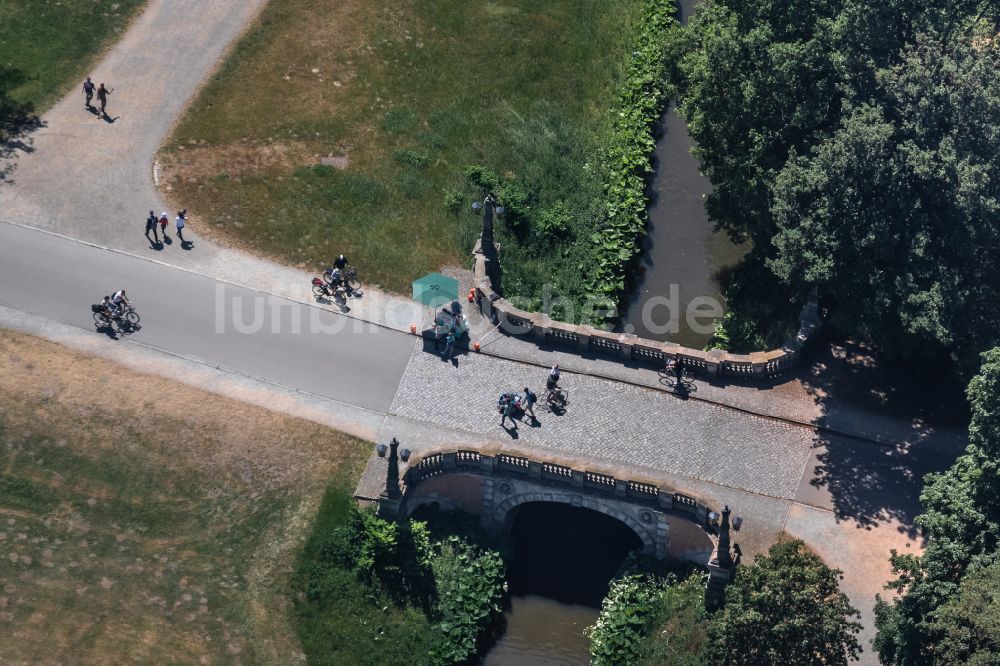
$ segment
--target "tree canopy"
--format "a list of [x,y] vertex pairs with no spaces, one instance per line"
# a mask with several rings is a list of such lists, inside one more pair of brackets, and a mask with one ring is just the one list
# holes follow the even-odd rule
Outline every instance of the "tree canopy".
[[895,0],[873,3],[863,0],[763,1],[709,0],[688,24],[685,53],[678,68],[681,107],[697,145],[695,152],[714,187],[706,205],[711,218],[735,237],[752,239],[756,253],[795,295],[817,286],[832,304],[831,316],[844,327],[909,354],[948,347],[970,367],[979,353],[1000,341],[1000,107],[1000,47],[997,3],[974,0]]
[[[990,626],[1000,625],[1000,601],[992,597],[1000,587],[1000,457],[1000,347],[983,354],[980,373],[970,382],[967,393],[972,412],[967,452],[942,474],[929,475],[920,499],[925,511],[916,519],[928,542],[922,556],[892,554],[892,565],[898,577],[888,586],[902,594],[890,604],[880,599],[875,608],[878,633],[874,644],[883,663],[906,665],[915,664],[996,663],[997,634],[988,635]],[[978,594],[979,599],[974,606],[968,605]],[[983,609],[983,615],[976,615],[976,607]],[[954,661],[953,656],[962,654],[964,658]],[[994,661],[975,661],[992,657]]]
[[800,541],[788,541],[772,546],[767,557],[758,558],[751,566],[738,568],[734,580],[728,589],[725,609],[712,620],[708,663],[755,666],[798,664],[844,664],[857,657],[860,647],[855,635],[860,631],[859,614],[839,589],[840,571],[829,568]]

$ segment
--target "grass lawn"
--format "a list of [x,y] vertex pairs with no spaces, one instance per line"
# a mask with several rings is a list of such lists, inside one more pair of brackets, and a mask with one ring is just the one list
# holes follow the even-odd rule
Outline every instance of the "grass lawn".
[[140,374],[38,339],[0,330],[0,636],[0,663],[203,663],[290,663],[303,660],[290,596],[292,569],[329,483],[353,481],[370,449],[365,443],[321,426],[236,402],[160,378]]
[[272,3],[190,109],[161,155],[170,199],[202,219],[202,229],[231,243],[299,266],[319,267],[342,251],[358,266],[364,280],[407,292],[410,281],[445,264],[467,266],[480,221],[467,212],[473,196],[462,173],[467,166],[480,163],[535,192],[531,207],[541,215],[572,218],[557,243],[542,246],[529,234],[503,236],[507,293],[536,295],[543,282],[555,281],[566,291],[579,281],[582,247],[589,237],[601,187],[588,165],[610,122],[608,109],[619,82],[642,6],[640,0],[416,0],[405,4],[383,0],[288,0]]
[[42,112],[73,86],[81,85],[90,67],[98,58],[103,48],[122,33],[132,18],[145,5],[145,0],[5,0],[0,5],[0,66],[18,70],[28,78],[11,92],[15,100],[32,104],[37,112]]

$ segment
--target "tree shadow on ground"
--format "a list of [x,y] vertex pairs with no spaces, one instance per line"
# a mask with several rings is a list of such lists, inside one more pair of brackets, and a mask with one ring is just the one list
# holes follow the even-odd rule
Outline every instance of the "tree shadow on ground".
[[16,157],[18,153],[30,153],[34,151],[32,134],[46,125],[36,114],[32,104],[15,100],[10,96],[10,92],[27,80],[27,75],[19,69],[0,65],[0,184],[13,184],[11,177],[16,167]]
[[[899,530],[914,539],[919,535],[913,523],[921,508],[919,500],[926,474],[946,470],[967,445],[968,408],[962,382],[946,362],[906,362],[891,359],[862,343],[821,335],[795,375],[821,410],[815,424],[821,427],[797,499],[816,505],[828,505],[839,519],[853,521],[860,528],[871,529],[885,522],[899,521]],[[836,432],[851,432],[859,437],[840,436]]]
[[805,472],[807,483],[800,486],[796,499],[807,504],[830,508],[838,519],[855,523],[857,527],[869,530],[885,523],[898,522],[899,531],[915,539],[919,535],[913,521],[922,510],[918,499],[927,473],[942,471],[951,465],[958,453],[884,445],[862,440],[834,435],[822,435],[816,442]]

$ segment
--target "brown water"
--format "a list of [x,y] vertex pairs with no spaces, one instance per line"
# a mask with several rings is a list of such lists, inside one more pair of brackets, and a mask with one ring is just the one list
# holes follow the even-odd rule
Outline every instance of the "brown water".
[[589,641],[584,630],[596,621],[601,601],[607,593],[609,582],[629,552],[641,546],[641,542],[632,530],[613,518],[591,510],[557,503],[538,502],[520,505],[511,521],[515,555],[509,575],[511,607],[505,614],[507,625],[503,636],[484,658],[483,663],[489,666],[549,666],[584,665],[589,662]]
[[[662,119],[662,133],[655,150],[655,175],[649,189],[647,235],[643,241],[643,252],[632,295],[618,329],[650,339],[676,342],[689,347],[702,348],[711,336],[713,324],[725,312],[725,302],[716,276],[720,270],[736,265],[745,253],[745,248],[733,244],[724,233],[714,232],[704,207],[705,196],[711,191],[711,183],[699,172],[699,163],[690,152],[692,145],[685,122],[672,104]],[[685,0],[680,3],[680,19],[685,23],[697,3],[693,0]],[[686,314],[691,306],[714,315],[691,318]]]
[[511,608],[505,615],[507,626],[505,634],[489,652],[482,662],[485,666],[530,665],[563,666],[586,665],[589,660],[589,640],[583,631],[597,620],[598,608],[574,604],[565,604],[539,595],[511,596]]

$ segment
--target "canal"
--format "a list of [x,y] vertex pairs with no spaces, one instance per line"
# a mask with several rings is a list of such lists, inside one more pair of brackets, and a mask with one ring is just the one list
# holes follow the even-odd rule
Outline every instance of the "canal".
[[548,666],[589,664],[589,640],[584,630],[597,620],[600,604],[608,590],[609,582],[630,552],[642,546],[638,536],[620,521],[595,511],[563,504],[539,502],[521,505],[512,519],[511,534],[514,544],[514,560],[509,574],[510,607],[505,614],[506,628],[503,636],[484,658],[485,666],[528,665]]
[[[634,333],[646,339],[677,342],[687,347],[702,348],[709,340],[716,317],[689,318],[686,314],[690,308],[709,313],[717,303],[719,315],[726,310],[719,275],[738,263],[745,253],[745,248],[732,243],[724,232],[715,232],[705,210],[705,197],[711,190],[711,183],[699,172],[699,163],[691,153],[692,143],[685,123],[672,103],[661,121],[661,134],[656,146],[654,161],[655,174],[649,188],[648,222],[638,273],[634,278],[632,294],[622,315],[618,331]],[[697,0],[682,0],[679,4],[679,18],[685,24],[692,12]]]

